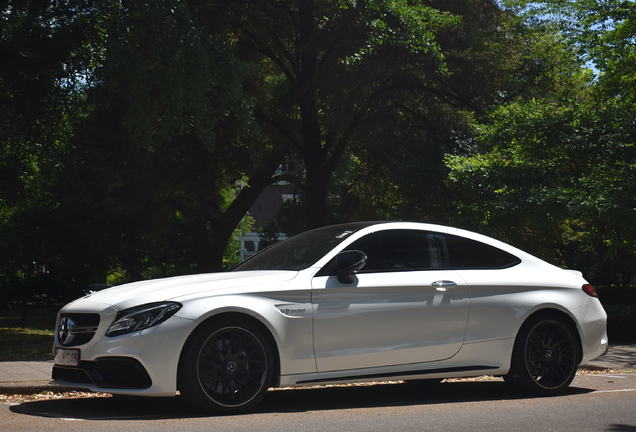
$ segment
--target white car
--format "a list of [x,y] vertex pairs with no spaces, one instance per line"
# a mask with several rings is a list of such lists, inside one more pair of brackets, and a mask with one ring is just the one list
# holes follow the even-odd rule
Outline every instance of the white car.
[[254,407],[270,387],[383,380],[412,380],[489,375],[503,376],[527,391],[542,394],[556,393],[571,384],[579,362],[597,357],[607,351],[606,314],[593,289],[578,271],[560,269],[505,243],[469,231],[437,225],[400,222],[364,222],[330,226],[306,232],[274,245],[245,261],[230,272],[186,276],[138,282],[106,289],[69,303],[58,313],[53,378],[57,383],[117,394],[156,396],[180,395],[194,407],[211,412],[231,412]]

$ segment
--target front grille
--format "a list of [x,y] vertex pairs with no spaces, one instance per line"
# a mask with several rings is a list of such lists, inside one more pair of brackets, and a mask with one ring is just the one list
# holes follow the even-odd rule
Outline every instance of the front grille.
[[85,384],[92,384],[98,387],[105,388],[142,389],[150,387],[152,383],[151,379],[144,367],[137,360],[127,357],[106,357],[91,361],[82,361],[78,367],[71,367],[53,366],[52,379],[60,379],[70,383]]
[[64,313],[60,315],[56,330],[58,342],[64,346],[75,346],[84,344],[90,341],[96,332],[100,318],[99,314],[83,313]]

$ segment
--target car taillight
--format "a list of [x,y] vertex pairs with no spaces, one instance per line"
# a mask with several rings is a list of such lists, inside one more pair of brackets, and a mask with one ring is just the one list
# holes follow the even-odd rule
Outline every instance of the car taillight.
[[582,286],[582,290],[587,294],[592,297],[598,298],[598,295],[593,286],[589,284],[585,284]]

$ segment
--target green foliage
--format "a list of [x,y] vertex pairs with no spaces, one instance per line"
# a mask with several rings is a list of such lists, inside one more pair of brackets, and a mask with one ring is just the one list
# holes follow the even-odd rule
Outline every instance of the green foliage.
[[366,219],[410,219],[462,225],[495,234],[561,265],[584,269],[595,280],[626,285],[634,276],[636,170],[634,148],[636,89],[634,2],[614,0],[493,1],[323,0],[277,1],[161,0],[150,2],[23,1],[3,0],[0,5],[0,196],[0,301],[33,299],[43,303],[78,295],[87,283],[119,282],[230,267],[237,254],[237,234],[253,228],[247,210],[284,161],[286,179],[297,184],[301,201],[287,203],[268,233],[297,232],[310,225]]
[[635,70],[631,65],[634,50],[634,2],[601,2],[583,1],[514,2],[514,6],[524,8],[520,14],[530,26],[559,32],[571,47],[570,52],[579,56],[580,61],[592,61],[600,71],[592,81],[590,73],[572,74],[550,93],[534,98],[521,98],[495,109],[475,130],[478,140],[470,152],[446,156],[451,187],[457,194],[460,220],[471,227],[481,227],[564,266],[582,268],[594,282],[628,284],[632,282],[635,274],[633,263],[636,256],[636,231],[631,222],[635,216],[636,154],[634,150],[634,85],[630,84]]
[[390,115],[393,108],[387,101],[403,99],[445,75],[444,55],[437,40],[439,32],[460,23],[458,17],[422,2],[411,2],[404,0],[355,2],[347,0],[333,2],[308,0],[267,2],[237,1],[229,3],[222,1],[191,1],[201,22],[211,34],[225,36],[227,43],[236,44],[244,59],[259,62],[259,71],[254,77],[265,91],[257,103],[256,118],[263,133],[274,147],[283,149],[289,160],[301,161],[303,178],[297,179],[303,191],[302,201],[306,211],[306,226],[317,226],[327,222],[327,192],[334,171],[346,153],[355,145],[365,146],[368,131],[377,131],[390,126],[382,121]]
[[45,258],[57,245],[51,244],[46,220],[58,205],[51,183],[62,174],[61,159],[68,150],[66,144],[72,132],[73,119],[82,113],[72,103],[76,101],[73,84],[87,65],[75,55],[81,50],[82,40],[91,31],[84,2],[66,2],[4,1],[0,7],[0,48],[3,66],[0,70],[0,237],[0,302],[20,294],[31,295],[40,293],[33,284],[47,279],[52,293],[59,282],[48,277],[32,276],[36,264],[52,264]]
[[254,218],[247,213],[232,233],[232,235],[228,243],[223,256],[223,267],[226,271],[240,262],[240,257],[239,253],[240,249],[240,237],[249,232],[254,232]]
[[[253,66],[238,60],[233,47],[211,37],[193,21],[187,6],[180,0],[166,0],[145,4],[104,3],[84,8],[61,2],[10,2],[2,10],[2,48],[15,53],[12,64],[0,76],[1,103],[3,108],[0,163],[2,183],[0,206],[2,260],[0,267],[1,300],[25,298],[42,291],[66,298],[77,296],[86,284],[108,280],[119,282],[210,269],[221,265],[221,254],[234,227],[224,215],[229,206],[225,190],[239,178],[244,183],[268,149],[260,146],[259,133],[251,118],[252,101],[244,87],[245,76]],[[34,267],[44,264],[48,273],[43,277],[34,274]],[[49,61],[41,62],[46,50],[56,49]]]
[[332,205],[336,220],[383,219],[405,219],[444,223],[458,223],[446,181],[448,168],[443,161],[445,154],[464,154],[477,147],[475,126],[485,124],[489,112],[521,98],[527,99],[561,91],[571,91],[573,95],[586,86],[586,75],[579,72],[579,63],[562,40],[548,29],[528,27],[518,17],[501,9],[493,2],[475,0],[464,2],[433,2],[432,6],[462,19],[458,23],[439,32],[437,38],[448,72],[442,76],[417,76],[417,81],[410,81],[396,97],[382,97],[370,109],[374,123],[356,134],[349,156],[339,168],[339,180],[333,186],[339,199]]
[[583,266],[593,279],[606,282],[619,273],[623,284],[628,283],[635,273],[630,269],[636,252],[636,232],[628,221],[634,217],[634,191],[636,164],[632,144],[624,143],[605,119],[610,114],[592,100],[583,98],[576,101],[537,100],[521,101],[496,109],[487,123],[479,129],[479,153],[447,156],[446,163],[450,170],[449,180],[460,197],[459,209],[464,220],[474,226],[485,226],[500,237],[510,240],[562,265]]
[[[340,10],[350,13],[356,13],[362,18],[355,23],[364,27],[368,35],[366,42],[350,55],[343,58],[342,63],[349,65],[364,62],[367,56],[381,53],[381,49],[393,48],[417,55],[427,55],[431,53],[441,62],[443,61],[443,56],[436,38],[436,34],[439,30],[460,23],[460,18],[440,11],[427,5],[400,0],[368,2],[364,5],[354,1],[345,0],[339,3]],[[340,25],[335,17],[331,17],[328,21],[336,21],[335,26]],[[441,71],[445,71],[443,62]]]
[[636,304],[604,304],[604,307],[608,315],[607,328],[608,338],[613,344],[632,343],[636,340],[636,330],[633,325],[636,315]]
[[632,1],[618,0],[553,0],[537,2],[531,2],[527,0],[513,0],[507,2],[518,11],[521,17],[534,24],[552,27],[565,37],[581,59],[598,71],[598,82],[597,89],[606,96],[618,98],[623,105],[632,109],[631,115],[636,101],[636,3]]

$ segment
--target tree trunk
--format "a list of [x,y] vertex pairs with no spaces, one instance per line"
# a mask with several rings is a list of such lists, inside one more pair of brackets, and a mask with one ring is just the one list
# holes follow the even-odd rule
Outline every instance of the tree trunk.
[[324,226],[327,222],[327,208],[328,186],[330,174],[323,164],[319,164],[307,159],[306,164],[306,188],[305,192],[306,198],[305,202],[306,208],[306,223],[308,229]]
[[303,142],[303,156],[306,172],[305,189],[306,223],[308,229],[319,227],[325,225],[327,216],[327,198],[329,178],[331,173],[327,166],[327,154],[322,145],[322,136],[314,91],[310,89],[304,92],[301,97],[301,114],[302,118],[301,131],[301,138]]
[[299,0],[299,7],[300,24],[299,33],[299,54],[300,66],[295,85],[301,116],[301,126],[302,154],[306,171],[305,197],[306,213],[306,227],[310,229],[325,225],[327,217],[327,189],[330,173],[327,166],[328,155],[323,146],[323,139],[317,103],[316,85],[317,43],[314,32],[315,22],[313,0]]
[[201,239],[203,246],[197,264],[197,269],[202,272],[219,271],[223,269],[222,262],[225,250],[233,232],[244,216],[263,190],[275,181],[274,174],[282,162],[286,153],[286,148],[279,147],[262,160],[261,164],[255,169],[249,181],[249,185],[243,188],[231,204],[224,212],[214,215],[208,235]]
[[230,218],[225,218],[224,222],[216,225],[214,231],[212,240],[209,244],[207,250],[207,256],[208,260],[207,265],[208,271],[217,272],[223,270],[223,257],[225,250],[235,228],[241,220],[240,218],[236,221],[230,220]]

